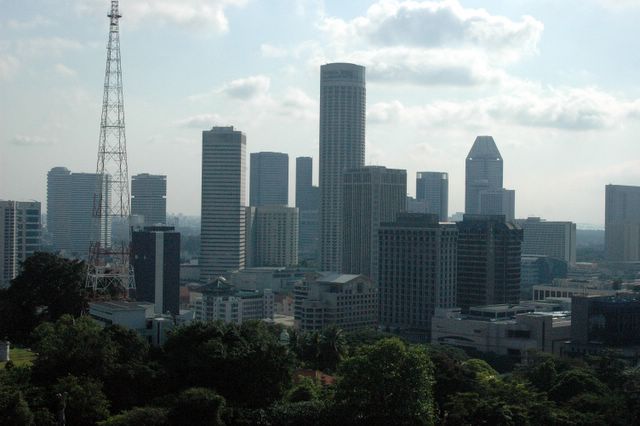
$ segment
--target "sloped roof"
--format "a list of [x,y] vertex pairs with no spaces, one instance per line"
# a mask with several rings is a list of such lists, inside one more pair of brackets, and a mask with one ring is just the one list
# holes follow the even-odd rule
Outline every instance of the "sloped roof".
[[467,157],[469,159],[473,158],[484,159],[498,159],[503,160],[500,153],[492,136],[477,136],[471,149]]

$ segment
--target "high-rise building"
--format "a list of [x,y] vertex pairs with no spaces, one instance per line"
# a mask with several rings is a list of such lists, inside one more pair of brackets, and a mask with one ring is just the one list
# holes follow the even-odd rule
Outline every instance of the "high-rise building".
[[252,266],[258,267],[275,266],[293,266],[298,264],[298,209],[294,207],[278,206],[263,206],[256,208],[254,224],[254,242],[248,241],[247,244],[253,244],[253,261]]
[[426,200],[418,200],[415,198],[407,195],[406,200],[406,212],[411,213],[419,213],[424,214],[428,212],[427,204]]
[[365,77],[365,67],[346,63],[333,63],[321,66],[320,99],[320,127],[319,131],[320,163],[320,223],[321,269],[327,271],[340,271],[342,264],[342,175],[345,170],[364,166],[365,148],[366,96]]
[[320,194],[319,187],[313,185],[313,162],[311,157],[298,157],[296,160],[296,206],[299,210],[299,243],[298,256],[299,260],[317,264],[319,253],[319,214]]
[[132,176],[131,187],[131,214],[144,217],[144,225],[148,226],[166,223],[166,207],[167,177],[164,175],[152,175],[145,173]]
[[521,246],[524,232],[514,222],[506,222],[504,216],[475,215],[465,214],[462,222],[457,222],[458,230],[458,259],[457,304],[465,313],[470,307],[493,304],[519,304],[521,264]]
[[[55,167],[47,173],[47,230],[52,237],[53,249],[69,256],[83,258],[87,255],[92,238],[97,238],[100,225],[94,220],[93,215],[95,193],[98,186],[98,175],[94,173],[73,173],[63,167]],[[106,216],[101,227],[106,235],[110,237],[111,229],[111,222],[110,217]],[[105,189],[106,202],[110,193]]]
[[250,153],[250,205],[256,207],[270,205],[275,205],[288,206],[288,183],[289,177],[288,154],[284,153],[270,152]]
[[54,167],[47,173],[47,231],[50,235],[53,248],[56,251],[71,252],[71,224],[69,218],[71,211],[71,194],[72,192],[70,188],[71,173],[66,167]]
[[35,201],[29,202],[8,201],[0,200],[0,289],[9,286],[11,280],[17,276],[20,271],[20,264],[40,248],[41,240],[41,204]]
[[136,300],[153,303],[155,313],[162,314],[169,312],[175,315],[179,315],[180,280],[179,276],[180,268],[180,233],[175,231],[175,227],[165,226],[150,226],[132,232],[132,263],[134,270],[136,286]]
[[515,217],[515,190],[502,189],[490,190],[481,190],[479,194],[479,204],[480,214],[487,215],[504,215],[507,221],[512,221]]
[[380,303],[380,324],[416,341],[429,341],[431,332],[431,321],[436,309],[449,309],[456,306],[457,246],[457,238],[458,232],[455,224],[439,222],[438,214],[415,214],[405,213],[399,215],[397,221],[380,225],[379,235],[379,272],[378,280]]
[[571,222],[553,221],[542,220],[537,217],[530,217],[525,220],[517,220],[516,222],[523,230],[523,237],[522,252],[523,256],[548,256],[553,258],[562,260],[572,265],[576,263],[576,224]]
[[448,221],[448,173],[440,172],[417,172],[416,177],[416,200],[426,202],[426,213],[437,214],[440,221]]
[[199,261],[202,282],[232,271],[245,268],[245,243],[246,165],[246,135],[231,127],[214,127],[208,131],[203,131],[202,148],[202,185],[201,208],[201,252]]
[[480,192],[484,190],[500,190],[503,186],[503,160],[499,151],[492,137],[490,136],[478,136],[475,141],[466,159],[465,176],[465,213],[470,214],[480,214]]
[[640,261],[640,186],[629,186],[608,184],[605,189],[605,251],[606,259],[610,261]]
[[343,243],[341,272],[351,274],[362,274],[368,276],[376,283],[378,255],[378,230],[381,223],[395,221],[399,213],[406,210],[406,186],[407,177],[406,170],[390,169],[380,166],[367,166],[359,168],[346,170],[343,175],[343,202],[342,239]]

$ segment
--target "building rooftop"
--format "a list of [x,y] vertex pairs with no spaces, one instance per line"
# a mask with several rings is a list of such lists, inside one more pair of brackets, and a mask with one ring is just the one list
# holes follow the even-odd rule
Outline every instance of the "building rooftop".
[[316,280],[317,282],[328,283],[342,284],[347,283],[359,277],[361,275],[353,274],[344,274],[329,272],[330,273],[325,273]]
[[148,302],[124,301],[113,301],[106,301],[94,302],[90,303],[90,307],[100,308],[115,311],[133,311],[142,309],[146,309],[154,305]]
[[467,157],[467,160],[479,159],[502,160],[501,154],[498,149],[492,136],[477,136],[471,149]]

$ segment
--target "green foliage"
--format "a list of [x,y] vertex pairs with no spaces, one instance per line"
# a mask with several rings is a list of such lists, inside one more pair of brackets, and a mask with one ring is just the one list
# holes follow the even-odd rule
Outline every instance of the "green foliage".
[[585,369],[573,369],[559,374],[554,386],[550,389],[549,394],[550,398],[555,401],[560,403],[565,402],[575,396],[582,394],[593,394],[597,396],[605,396],[609,391],[606,385],[596,378],[593,373]]
[[319,332],[312,332],[301,335],[295,334],[294,337],[293,347],[300,359],[310,368],[331,372],[335,371],[340,363],[346,356],[348,352],[348,346],[345,334],[342,330],[335,326],[331,326]]
[[62,395],[66,400],[66,420],[68,426],[78,426],[94,424],[98,421],[106,419],[109,415],[109,402],[102,391],[102,384],[97,380],[85,377],[68,376],[58,380],[52,389],[52,395]]
[[169,375],[173,388],[177,390],[186,387],[208,387],[214,389],[235,405],[245,405],[249,407],[263,407],[280,398],[290,386],[294,358],[288,350],[280,344],[277,330],[262,322],[246,322],[240,326],[218,323],[197,323],[178,329],[168,340],[165,346],[164,365]]
[[199,426],[213,426],[224,425],[221,419],[221,414],[225,404],[225,399],[210,389],[202,388],[191,388],[182,392],[178,397],[173,407],[169,410],[168,417],[170,424],[176,426],[184,425]]
[[0,291],[0,320],[0,336],[8,336],[12,341],[21,342],[26,342],[32,331],[41,323],[45,321],[54,321],[65,315],[79,316],[87,307],[87,295],[84,288],[84,263],[66,259],[50,253],[39,252],[29,257],[22,265],[22,271],[12,282],[8,289]]
[[407,345],[398,339],[384,339],[371,346],[366,346],[356,355],[344,361],[339,368],[339,378],[336,391],[336,401],[343,406],[343,412],[351,417],[352,422],[367,424],[434,424],[432,390],[433,376],[431,363],[424,348]]
[[293,403],[298,402],[319,400],[322,390],[320,385],[317,381],[307,377],[302,377],[299,381],[287,394],[285,399],[289,402]]
[[16,426],[31,425],[34,419],[33,414],[23,396],[22,392],[0,385],[0,424],[8,426]]
[[170,424],[167,415],[168,410],[163,408],[153,407],[137,407],[98,423],[99,426],[169,426]]

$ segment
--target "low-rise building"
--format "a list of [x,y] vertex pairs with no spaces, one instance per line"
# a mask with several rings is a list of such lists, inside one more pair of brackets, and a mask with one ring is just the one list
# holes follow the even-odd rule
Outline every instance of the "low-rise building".
[[181,310],[179,315],[174,315],[158,314],[154,313],[154,304],[147,302],[115,301],[104,301],[89,303],[89,314],[95,321],[104,326],[119,325],[128,329],[134,330],[151,344],[155,346],[160,346],[164,344],[168,336],[168,332],[177,326],[189,324],[193,319],[193,311]]
[[239,289],[248,290],[259,290],[270,289],[277,293],[292,293],[295,283],[304,279],[307,273],[312,272],[312,269],[298,268],[274,267],[256,267],[254,268],[248,268],[230,273],[228,282]]
[[294,293],[295,301],[294,309],[295,327],[303,332],[320,330],[331,325],[335,325],[344,330],[355,330],[361,328],[376,327],[378,318],[378,291],[369,278],[363,275],[342,274],[334,273],[309,273],[306,278],[295,285]]
[[227,323],[240,324],[244,321],[270,319],[274,319],[274,294],[269,288],[262,291],[254,290],[241,290],[228,283],[224,278],[218,277],[209,284],[203,286],[191,292],[192,302],[192,307],[195,312],[195,319],[201,321],[213,321],[220,320]]
[[532,289],[534,301],[542,301],[549,297],[556,298],[571,298],[578,295],[587,296],[612,296],[618,294],[625,294],[630,292],[625,285],[621,284],[617,287],[613,281],[568,279],[555,279],[552,284],[542,285],[534,285]]
[[432,343],[446,344],[485,353],[492,353],[509,356],[520,362],[526,361],[527,355],[530,350],[542,351],[556,354],[560,354],[562,346],[571,336],[571,314],[566,309],[566,305],[560,302],[555,303],[524,303],[517,305],[490,305],[470,308],[468,314],[462,314],[459,308],[437,310],[432,322]]

